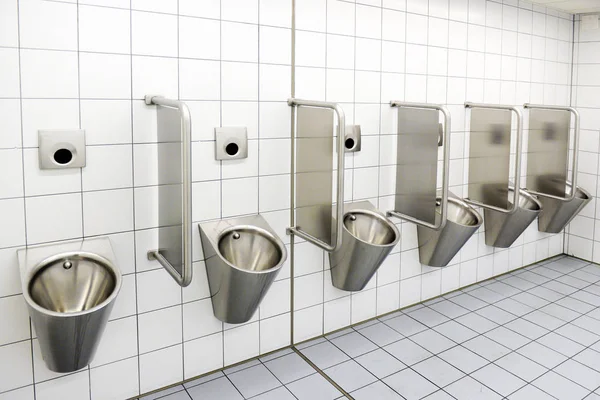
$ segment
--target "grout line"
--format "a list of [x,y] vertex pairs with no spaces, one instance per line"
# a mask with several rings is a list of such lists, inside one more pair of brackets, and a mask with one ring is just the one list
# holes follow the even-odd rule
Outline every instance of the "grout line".
[[319,368],[307,357],[300,351],[294,346],[292,346],[292,350],[298,355],[318,373],[333,386],[347,398],[352,400],[354,398],[348,393],[331,378],[323,371]]

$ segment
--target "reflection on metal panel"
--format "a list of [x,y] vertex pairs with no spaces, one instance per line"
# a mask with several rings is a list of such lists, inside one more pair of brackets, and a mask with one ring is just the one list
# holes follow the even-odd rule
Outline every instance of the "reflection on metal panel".
[[469,167],[469,181],[468,189],[469,199],[504,209],[509,209],[508,189],[509,185],[510,161],[511,117],[511,111],[506,109],[495,109],[471,108]]
[[333,217],[332,213],[333,151],[333,110],[329,109],[298,106],[297,111],[296,156],[296,224],[299,229],[329,244],[332,240],[332,225]]
[[183,193],[182,170],[182,151],[181,118],[180,113],[176,108],[162,107],[157,107],[158,135],[158,195],[159,219],[158,223],[159,229],[159,248],[160,252],[178,272],[182,274],[183,252],[183,222],[182,209]]
[[529,122],[527,168],[527,189],[562,197],[566,196],[567,171],[570,121],[571,115],[570,111],[558,110],[531,109],[529,115]]
[[435,223],[437,170],[438,162],[439,114],[437,110],[398,107],[397,169],[396,178],[395,211],[413,217],[431,224]]

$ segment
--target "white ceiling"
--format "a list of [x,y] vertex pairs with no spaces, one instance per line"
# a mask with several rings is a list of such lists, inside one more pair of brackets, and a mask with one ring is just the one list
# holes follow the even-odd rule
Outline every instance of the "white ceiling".
[[573,14],[586,13],[600,12],[600,0],[530,0],[531,2],[549,7]]

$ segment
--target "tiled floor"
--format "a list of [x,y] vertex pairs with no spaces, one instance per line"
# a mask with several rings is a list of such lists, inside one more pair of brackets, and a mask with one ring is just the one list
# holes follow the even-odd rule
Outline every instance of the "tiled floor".
[[[557,399],[562,400],[600,400],[600,267],[567,257],[559,257],[467,288],[379,319],[297,346],[298,350],[353,398],[359,400],[428,399],[488,400],[492,399],[529,400]],[[331,400],[346,397],[292,350],[286,350],[179,386],[143,399],[184,400],[230,400],[245,399],[268,400]]]

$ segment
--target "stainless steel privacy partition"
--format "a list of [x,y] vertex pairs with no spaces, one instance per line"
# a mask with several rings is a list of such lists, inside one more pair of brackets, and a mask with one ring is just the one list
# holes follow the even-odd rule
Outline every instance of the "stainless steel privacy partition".
[[189,285],[192,279],[192,265],[191,180],[191,119],[189,110],[185,103],[159,96],[146,95],[145,99],[146,105],[157,105],[158,165],[158,213],[159,249],[148,251],[147,255],[149,260],[157,260],[175,280],[178,284],[184,287]]
[[[288,234],[295,235],[328,252],[336,251],[342,246],[344,183],[345,115],[340,106],[335,103],[289,98],[288,105],[292,107],[291,184],[292,214],[292,226],[287,229]],[[336,200],[337,206],[335,225],[332,211],[333,155],[333,112],[337,115],[337,183]]]
[[[524,104],[525,109],[529,109],[528,152],[527,173],[527,192],[538,196],[543,208],[538,220],[538,229],[543,232],[558,233],[591,201],[592,196],[582,188],[577,186],[578,153],[580,130],[580,117],[578,111],[571,107]],[[573,150],[570,180],[568,176],[569,139],[570,135],[571,116],[574,116],[573,133]]]
[[[391,101],[389,106],[398,108],[398,132],[395,210],[388,211],[387,215],[402,219],[430,229],[439,230],[444,228],[447,219],[449,176],[449,164],[451,116],[446,107],[442,105],[396,101]],[[444,147],[441,198],[437,197],[437,175],[439,132],[439,111],[444,115],[444,127],[442,141]],[[436,204],[440,200],[440,212],[438,217],[436,211]]]
[[510,164],[511,120],[511,111],[516,117],[516,151],[513,181],[515,187],[520,188],[521,151],[522,147],[522,112],[514,106],[485,104],[466,102],[465,107],[471,109],[471,119],[469,153],[469,174],[468,189],[469,197],[464,199],[468,204],[503,213],[515,213],[518,207],[519,190],[514,190],[511,203],[508,198],[510,182],[509,174]]
[[[436,267],[446,266],[481,224],[481,218],[474,209],[462,201],[453,197],[449,197],[449,162],[451,119],[449,112],[443,105],[392,101],[390,105],[398,108],[398,133],[395,199],[395,209],[386,214],[417,224],[420,263]],[[438,146],[444,146],[443,154],[442,189],[437,190]],[[440,141],[439,112],[444,116],[443,133]]]

